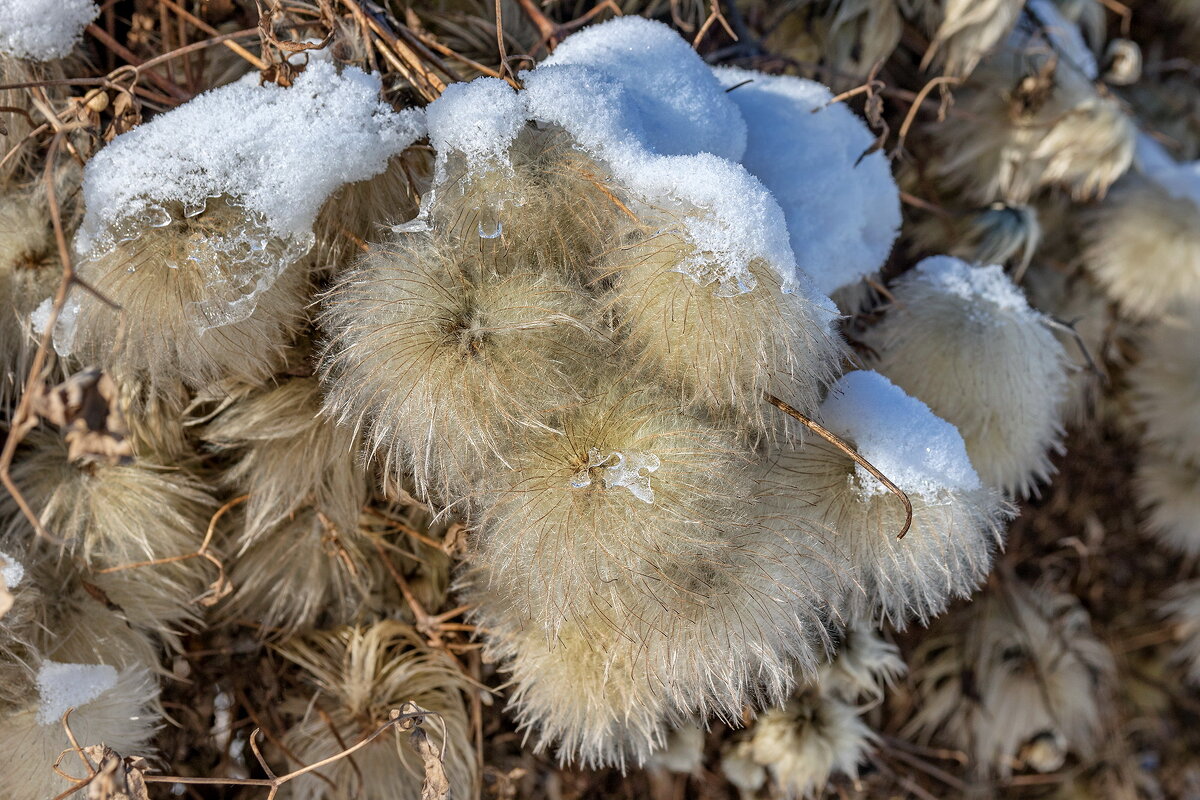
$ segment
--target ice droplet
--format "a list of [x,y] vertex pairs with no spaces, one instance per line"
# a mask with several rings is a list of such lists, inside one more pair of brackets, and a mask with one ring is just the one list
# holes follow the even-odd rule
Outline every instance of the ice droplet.
[[634,497],[650,505],[654,502],[654,492],[652,487],[650,474],[658,470],[662,464],[660,458],[653,454],[646,453],[611,451],[606,453],[594,447],[589,450],[588,463],[570,479],[571,488],[586,488],[592,484],[591,469],[602,469],[601,481],[605,489],[626,488]]

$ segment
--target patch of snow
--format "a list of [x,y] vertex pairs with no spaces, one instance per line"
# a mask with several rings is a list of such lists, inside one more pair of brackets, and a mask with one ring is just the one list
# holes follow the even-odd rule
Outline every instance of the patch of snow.
[[789,76],[776,76],[735,68],[718,68],[715,73],[741,111],[748,128],[748,144],[741,162],[773,195],[783,210],[798,268],[812,277],[819,291],[827,295],[877,270],[886,260],[899,231],[901,220],[899,193],[887,159],[881,151],[862,156],[876,140],[862,120],[843,103],[827,105],[834,95],[821,83]]
[[37,720],[41,725],[55,724],[68,708],[83,706],[117,685],[118,671],[113,666],[53,662],[44,660],[35,680],[40,698]]
[[500,167],[506,163],[508,148],[526,122],[525,109],[517,92],[505,81],[492,78],[481,78],[467,83],[457,83],[447,86],[440,98],[428,106],[426,116],[430,143],[438,153],[457,151],[473,163],[491,163]]
[[5,588],[11,589],[20,584],[24,577],[25,571],[23,565],[14,558],[0,551],[0,581],[2,581]]
[[39,337],[44,333],[49,322],[51,313],[53,309],[53,297],[48,297],[42,301],[30,314],[29,318],[33,333]]
[[260,216],[271,233],[283,237],[307,235],[325,199],[344,184],[364,180],[384,172],[388,161],[426,132],[422,112],[412,109],[397,113],[379,98],[380,78],[349,66],[339,73],[332,64],[313,60],[290,88],[259,84],[256,74],[208,92],[118,137],[89,161],[84,178],[85,217],[76,245],[82,253],[104,244],[104,236],[118,222],[133,217],[162,222],[165,204],[178,203],[197,214],[212,197],[224,196]]
[[97,18],[100,10],[92,0],[0,0],[0,52],[17,58],[41,61],[49,61],[67,56],[75,46],[87,25]]
[[1087,45],[1078,26],[1063,16],[1054,0],[1027,0],[1025,7],[1026,19],[1014,30],[1012,43],[1022,50],[1049,45],[1059,57],[1076,69],[1089,80],[1097,80],[1099,73],[1099,68],[1094,54]]
[[[954,426],[938,417],[921,401],[908,395],[882,375],[872,371],[853,371],[843,376],[831,389],[820,409],[820,419],[834,433],[849,440],[861,455],[906,493],[922,496],[933,496],[945,490],[971,490],[980,488],[981,483],[969,459],[963,439]],[[861,466],[856,465],[856,478],[859,490],[867,497],[887,493],[887,488]]]
[[664,23],[630,15],[588,27],[565,39],[538,68],[565,65],[584,66],[603,74],[608,82],[621,85],[641,125],[641,142],[648,151],[661,155],[685,155],[708,153],[734,161],[740,161],[746,146],[747,129],[736,104],[730,100],[709,68],[686,41]]
[[[84,174],[85,216],[75,243],[83,264],[151,228],[177,223],[180,208],[185,219],[203,213],[209,201],[219,197],[245,211],[245,223],[205,237],[204,249],[222,253],[222,265],[208,265],[215,306],[194,308],[198,330],[202,331],[244,319],[254,311],[257,296],[270,287],[288,264],[305,254],[313,243],[312,226],[325,200],[344,184],[365,180],[383,172],[392,158],[426,132],[421,110],[394,111],[379,98],[380,78],[349,66],[339,71],[330,63],[314,59],[289,89],[272,84],[259,85],[257,74],[210,91],[118,137],[89,161]],[[55,348],[70,353],[72,339],[69,313],[65,316]]]
[[982,301],[990,303],[1004,310],[1020,314],[1037,314],[1030,306],[1021,290],[998,265],[984,266],[973,266],[959,259],[949,256],[931,256],[916,264],[914,276],[919,279],[947,293],[955,295],[971,303]]

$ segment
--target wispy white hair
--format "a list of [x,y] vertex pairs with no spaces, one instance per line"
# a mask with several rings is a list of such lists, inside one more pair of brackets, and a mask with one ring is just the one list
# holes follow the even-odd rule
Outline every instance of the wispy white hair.
[[754,724],[750,741],[753,761],[766,767],[783,797],[807,800],[820,797],[830,779],[839,775],[857,778],[860,764],[873,749],[877,736],[862,720],[853,705],[831,695],[810,691],[789,702],[784,708],[767,711]]
[[1114,680],[1114,662],[1109,648],[1092,633],[1087,613],[1073,595],[1006,581],[963,609],[943,619],[918,649],[910,663],[920,700],[917,712],[907,725],[904,734],[935,738],[968,752],[978,773],[1009,776],[1016,767],[1050,771],[1058,768],[1069,750],[1085,759],[1093,754],[1102,734],[1105,700]]
[[[116,684],[92,700],[77,707],[68,718],[71,728],[81,747],[104,744],[124,756],[152,756],[151,741],[160,718],[153,708],[158,692],[156,683],[145,669],[126,669],[119,673]],[[0,720],[0,750],[5,753],[5,780],[7,796],[13,800],[48,800],[73,786],[53,771],[52,766],[62,751],[72,746],[61,723],[57,720],[43,724],[36,703]],[[63,770],[80,778],[88,777],[77,755],[69,753],[60,761]]]
[[[410,702],[439,716],[426,716],[425,727],[434,748],[445,751],[445,767],[452,797],[475,797],[479,790],[479,779],[462,692],[472,691],[458,667],[444,654],[429,649],[411,628],[395,621],[382,621],[366,627],[344,627],[296,638],[278,645],[278,653],[299,668],[301,677],[312,689],[294,689],[281,705],[284,712],[296,719],[283,738],[287,753],[300,762],[294,766],[308,765],[337,753],[373,733],[390,719],[390,711]],[[314,777],[289,782],[280,795],[309,800],[340,800],[351,795],[366,800],[420,800],[424,769],[419,755],[395,734],[385,734],[353,755],[321,770],[331,780],[327,782]]]
[[1174,193],[1153,178],[1131,173],[1118,182],[1103,202],[1082,210],[1080,218],[1081,239],[1084,247],[1083,262],[1093,277],[1126,315],[1141,320],[1157,318],[1166,313],[1200,305],[1200,211],[1192,194]]
[[1049,454],[1060,448],[1063,431],[1060,419],[1068,385],[1066,353],[1040,313],[1030,308],[1021,292],[998,266],[973,266],[952,257],[930,257],[897,280],[893,288],[895,304],[865,338],[874,353],[868,364],[907,392],[928,404],[936,415],[953,424],[963,436],[971,462],[985,484],[1013,494],[1028,495],[1053,472]]

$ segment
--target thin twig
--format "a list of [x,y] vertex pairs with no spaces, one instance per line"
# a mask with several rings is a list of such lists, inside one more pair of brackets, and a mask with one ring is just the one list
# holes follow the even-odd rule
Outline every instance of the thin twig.
[[865,469],[900,499],[906,510],[906,519],[902,529],[897,538],[902,540],[911,527],[913,512],[912,504],[906,494],[880,471],[864,458],[849,444],[815,421],[809,418],[787,403],[773,395],[767,394],[765,397],[766,401],[819,435]]

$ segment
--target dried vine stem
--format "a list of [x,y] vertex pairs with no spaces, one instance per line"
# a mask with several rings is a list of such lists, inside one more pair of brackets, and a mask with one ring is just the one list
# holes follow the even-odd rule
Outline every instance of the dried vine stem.
[[906,520],[897,538],[902,540],[911,527],[913,512],[912,504],[907,495],[878,469],[858,453],[852,446],[817,422],[809,418],[787,403],[771,394],[765,395],[766,401],[819,435],[865,469],[901,500],[906,510]]
[[[262,728],[255,727],[249,737],[251,749],[260,767],[269,778],[223,778],[140,775],[145,784],[158,783],[193,785],[255,786],[270,788],[265,800],[274,800],[280,787],[291,780],[329,765],[349,756],[361,749],[389,730],[412,731],[416,740],[418,730],[421,737],[425,736],[422,726],[427,717],[436,717],[444,723],[439,713],[421,708],[410,701],[391,711],[389,720],[360,741],[331,756],[278,777],[263,758],[257,740]],[[69,725],[68,719],[73,707],[64,713],[61,721],[72,746],[60,754],[53,767],[62,777],[75,783],[73,787],[56,796],[53,800],[63,800],[88,786],[100,774],[78,742]],[[88,772],[86,778],[76,778],[63,772],[59,768],[62,758],[72,751],[78,755]],[[444,736],[442,746],[436,757],[438,761],[444,761],[446,744]]]

